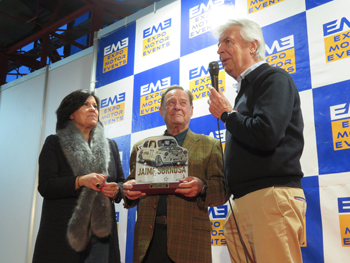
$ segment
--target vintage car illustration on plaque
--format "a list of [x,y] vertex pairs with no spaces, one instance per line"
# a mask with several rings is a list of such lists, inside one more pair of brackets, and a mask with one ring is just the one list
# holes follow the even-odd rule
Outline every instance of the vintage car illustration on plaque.
[[138,162],[145,164],[146,163],[158,167],[166,165],[174,166],[186,165],[188,158],[188,153],[187,149],[179,146],[175,138],[170,136],[159,136],[155,137],[150,137],[144,140],[142,144],[138,146]]

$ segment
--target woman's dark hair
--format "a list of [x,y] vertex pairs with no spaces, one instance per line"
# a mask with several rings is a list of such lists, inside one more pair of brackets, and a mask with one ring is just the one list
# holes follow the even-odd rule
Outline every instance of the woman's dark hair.
[[62,129],[64,129],[69,121],[71,121],[70,117],[72,113],[73,113],[81,107],[83,106],[86,101],[88,97],[92,96],[95,98],[97,105],[98,110],[100,102],[99,99],[93,92],[85,89],[81,89],[71,93],[64,98],[56,111],[57,119],[56,127],[56,131]]

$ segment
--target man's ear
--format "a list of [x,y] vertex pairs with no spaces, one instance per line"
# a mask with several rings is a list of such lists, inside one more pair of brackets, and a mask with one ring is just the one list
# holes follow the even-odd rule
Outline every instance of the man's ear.
[[251,49],[250,53],[252,54],[255,54],[256,50],[257,52],[258,45],[258,41],[257,40],[253,40],[255,41],[251,42],[251,46],[250,51]]
[[163,110],[161,105],[159,108],[159,112],[162,117],[163,115]]

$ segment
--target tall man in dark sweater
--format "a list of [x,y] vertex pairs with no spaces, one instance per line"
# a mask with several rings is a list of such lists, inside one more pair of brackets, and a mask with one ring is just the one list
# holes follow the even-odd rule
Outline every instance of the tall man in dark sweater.
[[[224,167],[226,179],[233,198],[233,210],[238,226],[236,226],[233,216],[229,211],[224,227],[224,231],[232,262],[246,262],[246,256],[252,262],[302,262],[300,246],[303,242],[304,234],[304,218],[306,210],[306,203],[301,181],[303,175],[300,164],[300,159],[304,145],[303,134],[303,122],[298,91],[291,76],[282,69],[269,66],[265,61],[265,44],[260,26],[254,22],[246,19],[231,20],[216,31],[219,38],[218,54],[226,73],[236,80],[238,93],[233,107],[224,95],[212,88],[209,100],[210,112],[225,123],[226,129],[225,163]],[[238,229],[242,235],[243,245],[239,238]]]

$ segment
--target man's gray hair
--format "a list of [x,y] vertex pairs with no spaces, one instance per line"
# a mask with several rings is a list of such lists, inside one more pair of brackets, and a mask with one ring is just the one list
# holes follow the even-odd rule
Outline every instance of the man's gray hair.
[[254,40],[258,40],[258,44],[257,49],[255,53],[257,57],[261,60],[265,60],[265,42],[264,40],[262,31],[260,26],[255,22],[251,20],[245,19],[235,19],[237,20],[231,19],[233,20],[228,20],[225,24],[218,27],[212,32],[219,38],[224,31],[228,28],[232,26],[239,26],[241,27],[240,34],[244,40],[245,41],[249,43],[253,42]]
[[186,92],[189,97],[190,105],[193,106],[193,96],[191,92],[178,85],[174,85],[169,87],[162,93],[161,100],[161,106],[163,106],[163,103],[165,99],[165,95],[172,90],[178,89],[183,91]]

